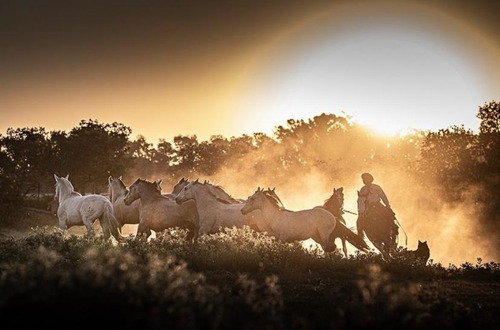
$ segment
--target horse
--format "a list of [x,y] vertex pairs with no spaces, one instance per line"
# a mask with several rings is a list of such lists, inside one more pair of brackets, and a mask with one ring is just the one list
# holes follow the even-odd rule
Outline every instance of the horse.
[[109,239],[110,234],[120,242],[124,241],[125,239],[118,230],[118,224],[113,212],[113,207],[110,201],[105,196],[95,194],[91,195],[83,196],[79,193],[74,191],[74,187],[69,180],[69,174],[65,177],[59,177],[54,174],[55,182],[55,194],[54,199],[57,199],[59,203],[57,214],[59,222],[59,227],[64,230],[76,225],[84,225],[89,234],[93,233],[93,224],[98,218],[102,228],[104,238]]
[[[120,228],[126,224],[139,224],[139,212],[140,200],[136,200],[130,205],[125,205],[124,200],[128,190],[122,180],[122,177],[116,178],[110,177],[108,178],[109,188],[109,196],[112,203],[113,204],[114,214]],[[186,179],[182,178],[174,187],[172,194],[162,194],[173,201],[177,194],[188,182]],[[153,181],[159,191],[161,191],[162,180]]]
[[[397,228],[392,219],[388,219],[368,206],[366,214],[363,218],[358,218],[358,234],[362,239],[362,231],[365,231],[367,237],[381,253],[384,259],[389,260],[391,257],[391,253],[396,249]],[[360,193],[358,190],[358,209],[364,209],[364,200],[360,198]],[[360,230],[361,226],[363,230]]]
[[286,242],[305,240],[311,238],[321,246],[325,252],[331,252],[336,249],[332,236],[337,226],[341,228],[340,233],[345,236],[348,241],[362,251],[368,250],[366,243],[342,224],[338,222],[333,214],[322,208],[316,208],[298,211],[294,211],[286,210],[278,198],[274,197],[277,194],[273,191],[258,189],[253,195],[249,197],[245,205],[241,210],[242,214],[247,214],[255,210],[261,210],[262,214],[262,221],[257,223],[259,229],[266,231],[271,235],[276,237],[279,241]]
[[211,184],[207,182],[201,183],[197,180],[186,185],[176,198],[176,202],[181,205],[185,205],[185,203],[192,201],[195,203],[190,205],[197,210],[199,218],[197,226],[199,229],[199,235],[215,233],[221,228],[232,227],[242,227],[249,224],[249,220],[254,215],[242,215],[241,210],[244,204],[233,198],[220,187]]
[[136,200],[140,200],[139,209],[139,218],[138,235],[142,236],[144,233],[148,238],[151,234],[151,230],[158,232],[170,228],[178,227],[189,230],[188,240],[194,239],[196,241],[198,234],[194,224],[198,222],[198,216],[195,209],[188,204],[184,205],[179,205],[174,201],[164,196],[162,196],[155,183],[140,179],[137,179],[130,187],[128,192],[124,198],[124,205],[130,205]]
[[[175,198],[179,193],[189,182],[189,180],[185,178],[181,178],[176,185],[175,185],[173,190],[172,193],[166,194],[161,194],[164,196],[172,200],[175,200]],[[160,189],[161,187],[162,180],[158,181],[154,181],[156,182],[159,182]]]
[[[333,193],[324,203],[323,205],[318,207],[325,209],[334,215],[337,220],[345,226],[346,222],[342,215],[343,215],[344,195],[343,191],[343,187],[337,189],[334,188]],[[337,226],[332,234],[333,239],[340,238],[342,245],[342,249],[346,258],[348,257],[348,252],[346,244],[346,240],[345,236],[342,236],[340,226]]]

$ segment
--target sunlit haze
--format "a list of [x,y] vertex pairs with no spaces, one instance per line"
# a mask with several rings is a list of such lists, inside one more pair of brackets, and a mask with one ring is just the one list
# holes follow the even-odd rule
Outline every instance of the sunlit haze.
[[[205,16],[187,6],[178,5],[179,15],[166,6],[156,10],[147,7],[141,15],[134,15],[134,4],[124,5],[120,14],[105,6],[99,14],[88,8],[69,8],[55,1],[53,6],[62,14],[56,17],[50,6],[46,9],[11,6],[1,16],[8,30],[2,37],[0,89],[1,133],[9,127],[43,126],[49,129],[71,129],[82,119],[95,118],[103,122],[119,121],[133,128],[133,136],[141,133],[154,143],[161,137],[169,139],[178,134],[195,134],[204,139],[213,134],[233,136],[260,131],[267,133],[290,118],[306,119],[323,112],[336,113],[344,111],[358,122],[383,133],[405,132],[408,128],[435,129],[462,123],[473,129],[477,129],[476,108],[499,95],[500,87],[499,41],[496,24],[480,24],[482,13],[466,18],[467,4],[452,8],[427,2],[366,2],[312,3],[309,7],[295,4],[286,9],[270,3],[268,10],[254,11],[239,5],[232,16],[208,8]],[[61,17],[66,17],[74,23],[69,24]],[[45,17],[33,20],[30,15]]]
[[436,130],[444,127],[463,124],[470,129],[476,129],[478,124],[475,114],[478,106],[500,94],[500,80],[495,72],[500,72],[498,47],[475,32],[473,26],[469,26],[445,13],[417,5],[398,6],[392,3],[383,5],[377,4],[339,6],[296,29],[284,44],[288,45],[272,61],[248,101],[248,121],[267,131],[276,123],[282,123],[288,118],[306,119],[322,112],[347,113],[356,121],[382,133],[405,133],[411,128]]

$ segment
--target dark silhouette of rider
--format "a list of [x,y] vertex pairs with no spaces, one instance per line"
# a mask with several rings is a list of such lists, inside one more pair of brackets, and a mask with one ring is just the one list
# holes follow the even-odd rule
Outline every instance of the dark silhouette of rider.
[[388,198],[382,188],[378,185],[373,183],[374,179],[370,173],[363,173],[361,176],[364,185],[360,190],[358,194],[358,212],[357,229],[359,237],[364,237],[364,222],[368,221],[374,217],[380,217],[385,220],[390,221],[396,226],[396,236],[397,234],[397,227],[394,223],[395,215],[391,208]]

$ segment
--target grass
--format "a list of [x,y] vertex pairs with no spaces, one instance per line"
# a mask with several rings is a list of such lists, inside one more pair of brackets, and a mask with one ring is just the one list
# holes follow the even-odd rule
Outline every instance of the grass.
[[[98,237],[67,235],[48,227],[32,229],[26,237],[0,239],[0,324],[19,327],[51,328],[67,324],[78,327],[94,326],[100,324],[129,329],[147,329],[172,327],[187,329],[219,329],[350,328],[449,328],[464,326],[498,328],[500,324],[500,264],[477,262],[448,267],[433,263],[422,265],[406,258],[402,248],[395,261],[386,264],[377,254],[357,254],[346,260],[338,254],[324,255],[316,250],[305,250],[301,244],[284,244],[264,235],[248,230],[230,229],[218,234],[203,237],[195,247],[185,242],[185,232],[177,231],[161,234],[153,241],[131,240],[119,246]],[[25,311],[29,317],[19,317],[19,311]]]

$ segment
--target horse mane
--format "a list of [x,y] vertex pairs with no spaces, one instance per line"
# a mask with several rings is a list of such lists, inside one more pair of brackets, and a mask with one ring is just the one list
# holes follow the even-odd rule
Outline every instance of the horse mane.
[[157,185],[153,182],[152,182],[138,178],[134,184],[141,183],[145,183],[148,188],[150,187],[153,189],[149,189],[160,195],[161,195],[161,191],[158,190]]
[[330,197],[325,200],[323,205],[321,207],[328,210],[330,212],[335,215],[337,214],[341,216],[343,213],[343,197],[342,199],[342,203],[338,206],[335,199],[334,201],[334,197],[336,197],[339,190],[343,194],[343,190],[340,190],[341,188],[338,189],[334,190],[334,192]]
[[234,198],[226,192],[225,191],[222,186],[213,184],[208,181],[206,181],[202,184],[207,187],[208,187],[207,191],[218,201],[225,204],[237,204],[242,203],[242,202]]
[[[120,177],[118,178],[113,178],[111,179],[115,182],[118,182],[119,188],[123,189],[126,195],[128,193],[128,189],[127,188]],[[108,190],[109,195],[109,199],[113,202],[113,191],[112,186],[110,183]]]
[[121,188],[123,188],[126,192],[127,188],[123,182],[120,178],[117,178],[118,181]]
[[176,183],[179,184],[186,182],[189,182],[189,179],[184,177],[183,177]]
[[284,210],[285,208],[284,204],[279,197],[275,192],[275,188],[271,189],[269,188],[265,191],[267,192],[276,199],[283,208]]
[[277,195],[273,192],[269,190],[267,191],[262,191],[265,197],[275,206],[281,211],[290,211],[286,209],[281,201]]
[[75,191],[73,186],[71,182],[67,179],[63,177],[59,178],[58,182],[62,182],[63,185],[70,190],[70,195],[77,196],[82,196],[82,194],[78,192]]

